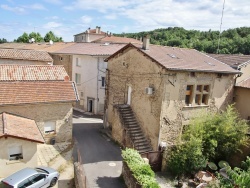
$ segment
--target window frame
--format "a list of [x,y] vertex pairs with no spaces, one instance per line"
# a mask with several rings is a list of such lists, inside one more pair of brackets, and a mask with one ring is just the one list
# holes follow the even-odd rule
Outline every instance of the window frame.
[[[198,106],[207,106],[208,104],[210,94],[211,86],[210,84],[188,84],[186,85],[185,96],[185,105],[188,106],[193,106],[191,105]],[[191,89],[188,89],[189,88]]]
[[[56,122],[54,121],[46,121],[45,123],[44,121],[44,134],[47,134],[56,133]],[[45,130],[46,128],[45,129],[46,125],[47,127],[51,125],[53,125],[52,128],[52,129],[51,129],[47,131]],[[54,130],[53,128],[54,127]]]
[[79,73],[75,73],[75,82],[76,84],[80,84],[81,82],[81,74]]
[[[10,146],[8,147],[8,151],[9,161],[11,161],[23,159],[23,150],[22,145],[13,145],[15,146]],[[10,151],[15,149],[20,150],[20,151],[19,153],[15,153],[12,151]]]
[[104,88],[105,88],[106,84],[106,78],[107,77],[103,76],[101,78],[101,87]]

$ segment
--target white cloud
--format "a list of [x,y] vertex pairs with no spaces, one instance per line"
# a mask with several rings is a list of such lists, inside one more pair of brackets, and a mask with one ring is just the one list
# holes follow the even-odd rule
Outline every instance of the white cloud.
[[9,5],[1,5],[1,8],[5,10],[12,11],[20,14],[24,14],[25,13],[25,9],[22,7],[16,7],[18,6],[14,7],[10,7]]
[[49,22],[43,25],[44,30],[45,29],[52,30],[61,26],[62,26],[62,24],[57,22]]
[[25,8],[29,9],[40,10],[48,10],[41,4],[36,4],[38,3],[34,4],[33,4],[25,6]]
[[117,19],[117,15],[114,13],[109,14],[109,13],[103,17],[110,20],[114,20]]
[[58,20],[60,18],[57,16],[51,16],[49,17],[45,17],[45,19],[54,20]]
[[92,17],[88,16],[84,15],[86,16],[82,16],[81,19],[81,20],[83,24],[88,24],[92,22]]

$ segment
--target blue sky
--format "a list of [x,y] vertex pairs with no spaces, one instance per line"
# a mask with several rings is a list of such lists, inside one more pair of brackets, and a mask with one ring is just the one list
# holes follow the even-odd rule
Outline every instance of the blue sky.
[[[221,14],[224,0],[39,0],[35,1],[29,0],[0,0],[0,38],[5,38],[9,41],[12,41],[25,32],[29,33],[33,31],[38,32],[43,36],[51,30],[58,36],[63,37],[64,41],[73,41],[73,35],[84,31],[89,27],[94,28],[99,25],[104,32],[108,31],[114,33],[147,31],[159,28],[176,27],[183,27],[186,29],[193,29],[207,31],[210,29],[215,30],[220,30]],[[222,30],[245,26],[250,27],[250,0],[225,0],[225,4]]]

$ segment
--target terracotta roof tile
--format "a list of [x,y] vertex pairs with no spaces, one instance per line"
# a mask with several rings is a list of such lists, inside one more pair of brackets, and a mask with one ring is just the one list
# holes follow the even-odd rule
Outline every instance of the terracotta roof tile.
[[3,59],[10,59],[25,60],[36,61],[53,62],[53,60],[49,54],[47,52],[43,51],[30,50],[12,49],[0,49],[0,58]]
[[138,40],[132,38],[122,37],[113,36],[111,35],[112,36],[107,36],[100,39],[98,39],[92,42],[110,43],[134,43],[141,44],[142,42]]
[[169,70],[193,71],[206,72],[230,73],[235,74],[240,73],[240,72],[233,69],[229,66],[215,59],[210,57],[205,54],[193,49],[181,48],[164,46],[154,45],[149,45],[149,50],[144,50],[141,45],[137,44],[129,44],[115,53],[105,60],[107,61],[115,56],[115,55],[129,47],[135,48],[165,68]]
[[74,83],[69,81],[38,81],[40,82],[34,81],[25,81],[21,82],[17,81],[18,82],[0,82],[0,105],[23,104],[41,103],[60,102],[70,102],[78,100],[78,96]]
[[47,43],[43,42],[44,43],[6,43],[0,44],[0,48],[13,49],[19,49],[34,50],[38,50],[42,51],[51,52],[59,50],[72,45],[76,43],[72,42],[55,42],[52,44]]
[[34,120],[29,119],[13,115],[6,113],[1,113],[0,116],[0,137],[4,137],[8,136],[27,140],[36,142],[40,143],[44,143],[44,139]]
[[209,56],[214,58],[222,62],[227,64],[232,67],[236,69],[236,68],[242,64],[249,62],[250,64],[250,55],[233,54],[208,54]]
[[250,77],[236,84],[237,87],[250,88]]
[[108,45],[100,43],[77,43],[73,45],[65,48],[58,51],[53,52],[53,53],[60,54],[71,54],[88,55],[110,55],[114,53],[126,45],[124,44],[108,44]]
[[1,64],[0,67],[0,82],[3,81],[32,81],[55,80],[59,80],[63,81],[65,77],[69,76],[62,65],[56,65],[52,66],[48,65],[13,65]]

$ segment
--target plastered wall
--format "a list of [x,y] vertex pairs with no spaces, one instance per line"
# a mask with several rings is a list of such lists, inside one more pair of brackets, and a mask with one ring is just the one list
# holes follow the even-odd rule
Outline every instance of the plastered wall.
[[[37,143],[35,142],[28,141],[9,137],[5,138],[1,137],[3,138],[0,138],[0,146],[1,150],[0,155],[0,178],[2,178],[6,177],[15,172],[23,168],[28,167],[36,167],[37,165]],[[9,147],[13,147],[11,146],[21,146],[22,148],[23,155],[23,159],[10,161],[9,158]]]

